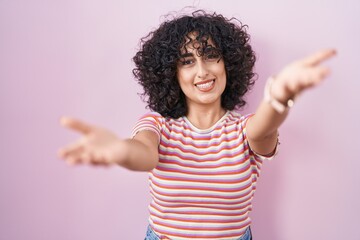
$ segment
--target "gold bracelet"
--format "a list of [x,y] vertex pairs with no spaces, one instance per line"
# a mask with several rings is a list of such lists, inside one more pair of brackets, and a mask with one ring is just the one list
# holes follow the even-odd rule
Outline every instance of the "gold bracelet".
[[280,102],[271,95],[271,89],[274,79],[273,77],[269,77],[265,86],[264,93],[264,100],[272,106],[275,111],[281,114],[284,113],[287,109],[291,108],[294,104],[294,100],[290,98],[291,99],[287,100],[286,105]]

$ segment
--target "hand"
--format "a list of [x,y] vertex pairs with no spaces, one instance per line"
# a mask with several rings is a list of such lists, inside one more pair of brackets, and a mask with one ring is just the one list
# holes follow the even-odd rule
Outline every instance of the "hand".
[[321,65],[324,61],[333,57],[337,52],[333,49],[326,49],[313,54],[303,59],[294,62],[286,66],[279,74],[275,76],[275,80],[272,85],[271,92],[271,96],[280,102],[285,103],[290,99],[292,99],[306,89],[316,86],[328,76],[330,72],[329,68]]
[[76,131],[84,135],[77,141],[59,150],[59,156],[67,161],[71,165],[85,163],[108,166],[116,163],[119,164],[126,158],[126,152],[125,141],[118,139],[116,135],[105,129],[90,125],[81,121],[71,118],[61,118],[61,125]]

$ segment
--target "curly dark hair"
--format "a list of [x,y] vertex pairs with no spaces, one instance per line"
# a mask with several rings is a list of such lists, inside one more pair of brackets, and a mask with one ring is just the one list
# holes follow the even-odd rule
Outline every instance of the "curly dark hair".
[[[244,106],[247,102],[242,98],[248,90],[253,86],[255,73],[253,71],[254,64],[256,59],[255,54],[249,43],[250,37],[246,31],[247,25],[243,25],[240,21],[235,18],[228,19],[219,14],[214,13],[210,14],[202,10],[194,11],[190,16],[184,16],[163,22],[158,29],[150,33],[145,37],[140,40],[140,49],[133,58],[136,66],[133,70],[133,73],[144,90],[142,94],[150,109],[159,113],[165,117],[177,118],[187,114],[187,106],[185,96],[181,89],[177,79],[177,64],[181,57],[181,49],[188,43],[190,34],[196,32],[196,41],[205,42],[205,44],[201,44],[201,48],[206,47],[207,41],[210,37],[224,61],[225,65],[227,80],[226,86],[221,98],[221,104],[224,109],[229,110],[238,109]],[[202,54],[205,50],[198,49],[198,54]]]

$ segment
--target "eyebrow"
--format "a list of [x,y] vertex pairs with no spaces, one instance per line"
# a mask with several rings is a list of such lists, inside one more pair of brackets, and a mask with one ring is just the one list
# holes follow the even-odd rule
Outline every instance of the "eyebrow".
[[188,52],[180,55],[181,58],[192,57],[193,55],[193,53]]

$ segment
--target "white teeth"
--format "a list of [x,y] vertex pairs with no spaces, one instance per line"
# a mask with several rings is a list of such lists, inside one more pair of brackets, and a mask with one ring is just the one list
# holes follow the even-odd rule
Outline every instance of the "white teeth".
[[210,87],[214,82],[215,81],[211,81],[206,83],[201,84],[197,84],[196,86],[201,89],[205,89]]

